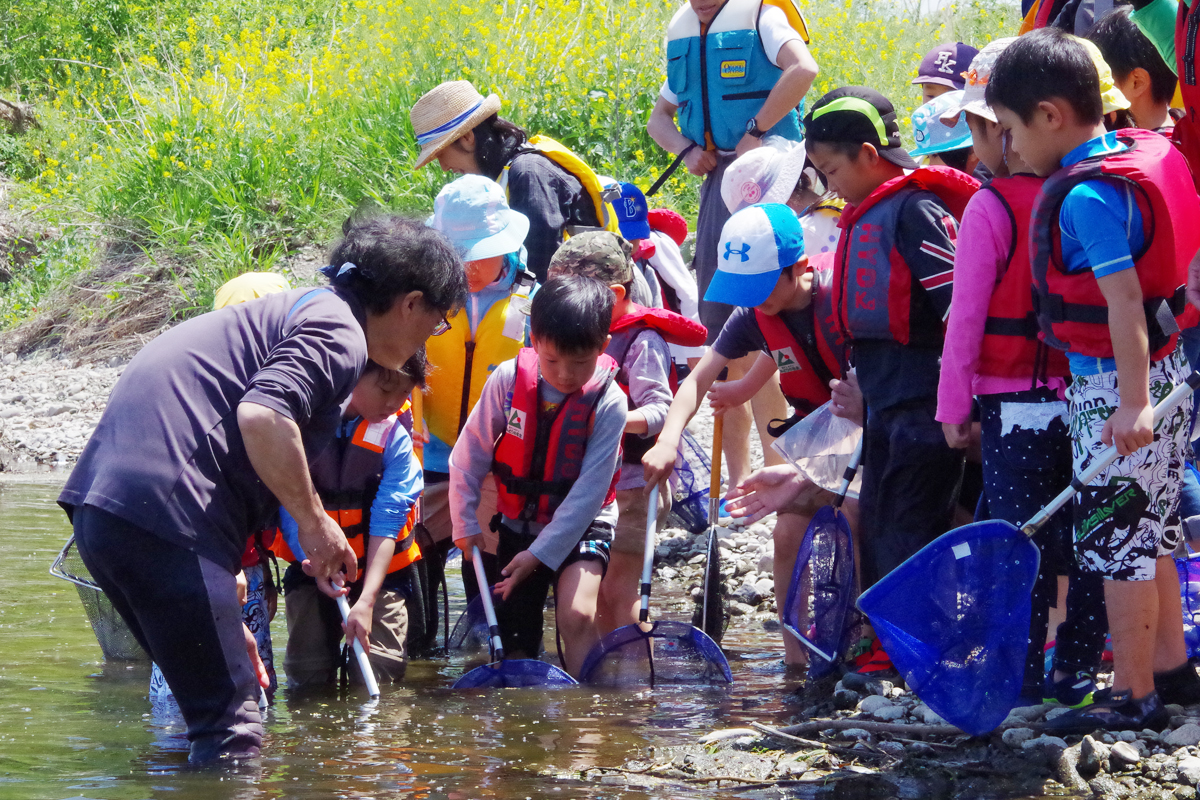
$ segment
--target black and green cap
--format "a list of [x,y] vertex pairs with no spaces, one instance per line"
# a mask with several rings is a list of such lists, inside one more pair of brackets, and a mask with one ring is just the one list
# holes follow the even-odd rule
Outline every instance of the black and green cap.
[[877,149],[881,157],[895,165],[907,169],[916,169],[920,165],[902,148],[899,129],[894,108],[888,99],[875,90],[860,86],[844,86],[825,94],[813,107],[804,120],[806,140],[815,143],[826,142],[870,143]]

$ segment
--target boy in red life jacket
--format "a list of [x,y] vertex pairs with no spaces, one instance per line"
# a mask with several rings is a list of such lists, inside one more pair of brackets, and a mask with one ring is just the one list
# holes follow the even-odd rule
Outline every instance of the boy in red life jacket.
[[1200,680],[1186,659],[1177,574],[1171,556],[1181,537],[1178,502],[1191,402],[1187,401],[1154,426],[1152,405],[1186,377],[1185,361],[1176,348],[1179,327],[1195,323],[1179,301],[1186,262],[1200,244],[1200,205],[1181,155],[1158,134],[1131,129],[1105,133],[1097,70],[1083,46],[1055,29],[1044,29],[1019,38],[996,61],[985,95],[1000,123],[1011,133],[1013,148],[1045,181],[1034,207],[1031,237],[1035,308],[1046,342],[1066,351],[1071,371],[1070,424],[1076,473],[1111,443],[1124,455],[1076,497],[1074,545],[1083,569],[1103,576],[1113,650],[1114,679],[1110,697],[1052,720],[1049,727],[1059,731],[1163,729],[1169,723],[1165,703],[1200,701]]
[[413,389],[424,384],[426,365],[423,348],[399,371],[387,370],[369,361],[347,405],[334,442],[309,463],[313,482],[327,513],[339,523],[360,560],[360,576],[350,588],[351,612],[345,626],[333,598],[323,595],[315,581],[304,574],[300,564],[306,558],[299,544],[297,524],[285,509],[280,508],[281,557],[290,562],[283,578],[288,635],[285,665],[289,689],[300,690],[331,684],[336,680],[342,637],[359,639],[380,682],[398,682],[406,671],[408,618],[406,599],[410,586],[406,567],[422,557],[413,534],[415,504],[423,488],[422,469],[414,454],[411,436],[399,415]]
[[832,91],[818,101],[806,119],[807,148],[811,161],[826,176],[829,186],[847,201],[839,223],[843,231],[837,250],[833,278],[833,301],[837,327],[853,348],[853,358],[866,409],[863,454],[861,509],[862,587],[867,588],[950,527],[964,464],[963,452],[949,448],[934,417],[944,322],[950,303],[958,219],[979,182],[960,172],[943,167],[920,168],[902,147],[892,103],[870,88],[849,86]]
[[[973,60],[962,97],[929,124],[957,124],[964,113],[976,154],[994,176],[969,202],[963,215],[960,237],[971,245],[958,248],[955,255],[955,284],[941,364],[937,415],[951,448],[969,447],[974,397],[981,410],[983,479],[989,517],[1021,525],[1045,505],[1072,479],[1072,466],[1067,404],[1062,398],[1070,372],[1066,357],[1040,341],[1032,304],[1029,242],[1032,208],[1043,181],[1008,147],[1007,136],[983,96],[997,57],[1017,39],[1008,38],[991,41]],[[1101,577],[1080,571],[1071,552],[1071,515],[1064,509],[1034,539],[1043,553],[1033,599],[1022,703],[1060,702],[1073,707],[1091,703],[1107,630]],[[1053,671],[1047,676],[1044,666],[1049,610],[1057,595],[1058,575],[1070,575],[1065,619],[1057,630]]]
[[627,398],[616,384],[616,363],[606,355],[614,296],[605,284],[590,278],[564,274],[546,282],[533,297],[531,308],[531,348],[522,349],[516,359],[502,363],[490,376],[450,456],[450,503],[455,543],[468,556],[484,539],[475,513],[484,479],[492,471],[498,493],[498,512],[491,525],[499,534],[497,557],[503,579],[491,589],[498,598],[496,611],[505,651],[514,658],[536,658],[541,648],[544,603],[550,586],[555,585],[556,619],[563,645],[564,668],[577,677],[588,652],[599,639],[595,621],[598,594],[617,517],[615,494],[621,437],[626,425]]
[[1134,23],[1129,6],[1119,6],[1099,20],[1086,37],[1098,47],[1111,70],[1114,86],[1130,101],[1129,113],[1138,128],[1156,131],[1170,138],[1175,125],[1170,106],[1175,94],[1178,81],[1175,74],[1149,40]]
[[[652,446],[670,408],[675,380],[669,343],[701,347],[707,335],[704,326],[666,309],[637,306],[628,295],[634,279],[633,248],[628,242],[609,232],[586,232],[573,237],[557,251],[550,264],[548,276],[577,275],[593,278],[607,285],[614,295],[610,341],[605,351],[618,365],[616,381],[629,400],[623,440],[621,470],[616,493],[619,515],[610,550],[609,566],[600,587],[599,628],[602,636],[619,627],[638,622],[639,580],[643,558],[648,504],[640,458]],[[670,506],[670,492],[660,492],[655,516],[661,521]]]
[[[804,252],[803,230],[794,212],[784,204],[774,203],[749,206],[733,214],[722,230],[717,271],[708,291],[737,306],[711,348],[679,388],[656,445],[642,458],[647,483],[665,485],[673,469],[681,435],[707,391],[717,412],[741,403],[767,383],[778,369],[784,396],[796,411],[790,420],[798,420],[830,399],[829,382],[841,376],[841,341],[833,327],[830,285],[831,269],[812,269]],[[785,598],[799,546],[813,514],[830,500],[830,494],[809,483],[798,502],[781,511],[774,528],[774,571],[776,598]],[[756,353],[762,354],[744,379],[709,390],[728,361]],[[804,650],[789,636],[784,636],[786,664],[807,664]],[[854,501],[847,501],[847,513],[854,514]],[[770,468],[795,472],[790,466]]]

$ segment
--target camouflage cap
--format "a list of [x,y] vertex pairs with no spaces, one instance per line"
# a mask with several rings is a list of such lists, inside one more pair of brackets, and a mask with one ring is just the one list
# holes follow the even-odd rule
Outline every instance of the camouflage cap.
[[632,246],[623,238],[606,230],[583,232],[570,238],[558,248],[550,262],[548,272],[549,277],[564,274],[570,274],[594,278],[608,285],[624,285],[633,279]]

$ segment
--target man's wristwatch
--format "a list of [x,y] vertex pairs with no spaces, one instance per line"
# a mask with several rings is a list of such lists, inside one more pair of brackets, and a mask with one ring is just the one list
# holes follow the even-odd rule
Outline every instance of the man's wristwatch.
[[758,122],[756,118],[751,118],[746,125],[746,131],[747,135],[760,139],[766,135],[766,131],[761,130],[758,125]]

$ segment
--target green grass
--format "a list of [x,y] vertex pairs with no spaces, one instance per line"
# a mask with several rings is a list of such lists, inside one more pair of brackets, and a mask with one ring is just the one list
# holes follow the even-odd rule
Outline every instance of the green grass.
[[[313,1],[302,5],[273,0],[169,0],[151,5],[121,0],[24,0],[10,7],[0,30],[0,93],[36,104],[43,127],[16,138],[0,134],[0,170],[19,181],[13,206],[62,231],[62,238],[0,290],[0,323],[11,324],[28,316],[47,295],[95,262],[96,244],[107,237],[133,242],[154,256],[182,265],[180,314],[207,307],[219,283],[247,269],[270,269],[301,244],[332,242],[346,216],[364,202],[423,217],[446,177],[433,167],[414,174],[410,166],[417,151],[407,112],[418,96],[442,80],[466,77],[505,100],[502,114],[533,132],[548,133],[582,154],[599,172],[647,186],[670,161],[643,130],[662,78],[661,40],[676,3],[659,0],[515,0],[494,4],[415,4],[398,0]],[[978,46],[1016,29],[1017,9],[991,0],[949,9],[934,18],[916,19],[899,7],[871,0],[842,5],[811,1],[806,12],[821,73],[809,101],[845,82],[871,85],[891,97],[904,117],[920,98],[909,82],[923,52],[941,40],[960,38]],[[692,216],[699,182],[680,172],[655,201]]]

